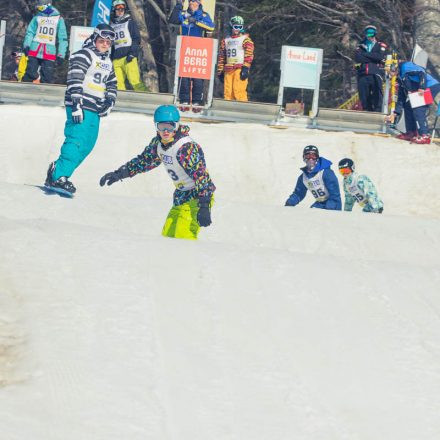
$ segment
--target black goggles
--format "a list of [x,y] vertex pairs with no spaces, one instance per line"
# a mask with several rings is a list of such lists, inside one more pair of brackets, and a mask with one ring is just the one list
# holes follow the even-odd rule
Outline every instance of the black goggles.
[[116,37],[116,33],[112,30],[102,30],[96,29],[96,31],[95,31],[97,35],[98,36],[104,39],[108,39],[112,41],[115,41]]

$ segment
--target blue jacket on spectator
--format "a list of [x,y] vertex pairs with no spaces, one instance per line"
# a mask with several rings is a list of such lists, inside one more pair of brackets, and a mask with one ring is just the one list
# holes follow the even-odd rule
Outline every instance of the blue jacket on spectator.
[[307,178],[311,178],[323,170],[322,178],[329,195],[326,201],[317,201],[310,206],[313,208],[318,208],[332,210],[342,210],[342,205],[339,184],[338,180],[334,172],[330,168],[332,162],[331,162],[323,157],[320,157],[312,171],[308,171],[307,167],[301,168],[302,174],[298,177],[295,189],[286,202],[285,206],[295,206],[305,198],[308,188],[304,185],[303,176],[304,174]]
[[202,5],[200,4],[198,9],[192,12],[189,8],[184,13],[182,5],[183,4],[177,3],[170,16],[169,21],[172,24],[181,25],[181,35],[186,36],[204,37],[207,32],[211,32],[214,30],[215,26],[209,14],[204,11]]

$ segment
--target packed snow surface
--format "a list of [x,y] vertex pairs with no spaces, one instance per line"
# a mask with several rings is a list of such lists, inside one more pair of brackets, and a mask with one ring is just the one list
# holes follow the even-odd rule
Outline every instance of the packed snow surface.
[[[35,185],[42,185],[49,162],[56,159],[63,140],[64,110],[60,108],[2,105],[0,113],[0,440],[432,440],[440,438],[440,196],[440,149],[437,145],[421,146],[378,136],[290,128],[282,130],[254,124],[191,124],[191,136],[202,145],[212,178],[217,187],[212,226],[201,231],[198,242],[165,239],[159,234],[171,203],[173,185],[162,168],[104,188],[98,187],[99,178],[140,153],[155,133],[151,117],[116,112],[102,121],[97,147],[71,178],[79,190],[73,200],[45,194]],[[367,174],[377,186],[385,205],[384,215],[363,214],[357,206],[352,213],[308,209],[312,201],[308,196],[298,208],[283,207],[298,178],[303,146],[316,144],[322,155],[336,164],[343,157],[352,157],[359,172]]]

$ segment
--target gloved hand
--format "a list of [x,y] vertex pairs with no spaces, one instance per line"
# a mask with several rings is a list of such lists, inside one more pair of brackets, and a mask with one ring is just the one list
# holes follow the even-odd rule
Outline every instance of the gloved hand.
[[224,71],[221,72],[217,74],[217,75],[219,79],[223,84],[224,82]]
[[30,48],[29,47],[25,47],[24,49],[23,47],[23,52],[25,56],[28,56],[29,50]]
[[128,177],[129,177],[129,173],[128,169],[126,165],[123,165],[123,166],[116,170],[112,172],[107,173],[100,179],[99,183],[101,187],[106,185],[107,184],[109,186],[116,182],[124,179]]
[[188,16],[188,20],[187,18],[189,24],[195,24],[197,20],[194,16],[190,16],[189,18]]
[[114,105],[114,100],[107,98],[103,101],[103,102],[100,109],[98,114],[99,114],[100,117],[105,117],[109,115]]
[[293,194],[286,200],[285,205],[286,206],[296,206],[298,204],[298,200],[297,196]]
[[82,123],[84,118],[82,106],[82,98],[72,98],[73,103],[72,108],[72,118],[74,123],[77,124]]
[[126,56],[126,62],[128,63],[130,62],[135,58],[134,55],[130,54]]
[[240,79],[242,80],[246,80],[248,78],[249,74],[249,68],[245,66],[242,66],[240,74]]
[[199,209],[197,213],[197,220],[200,226],[203,227],[207,227],[212,223],[211,219],[210,210],[210,202],[211,198],[209,197],[200,197],[198,203]]
[[63,64],[64,60],[64,58],[60,56],[57,56],[56,60],[56,64],[59,66],[61,66]]

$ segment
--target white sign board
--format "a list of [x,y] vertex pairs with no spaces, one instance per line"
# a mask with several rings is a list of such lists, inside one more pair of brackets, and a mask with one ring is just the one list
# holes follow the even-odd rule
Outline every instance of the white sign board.
[[71,26],[70,38],[69,49],[71,54],[81,49],[85,40],[93,34],[94,29],[93,27],[77,26]]

